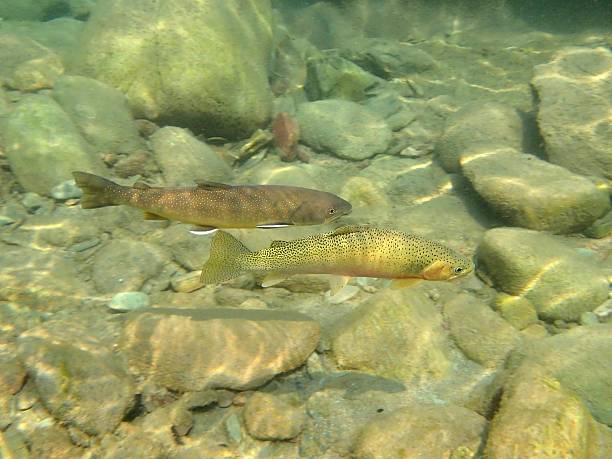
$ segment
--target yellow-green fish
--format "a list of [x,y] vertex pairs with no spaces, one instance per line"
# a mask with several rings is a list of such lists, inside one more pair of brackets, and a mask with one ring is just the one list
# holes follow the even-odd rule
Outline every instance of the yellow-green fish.
[[298,187],[275,185],[231,185],[206,181],[196,182],[197,186],[176,188],[154,187],[138,182],[132,186],[123,186],[96,175],[83,172],[73,172],[77,186],[82,189],[81,207],[85,209],[119,205],[128,205],[145,211],[145,219],[154,220],[175,220],[196,225],[196,229],[192,232],[201,234],[213,232],[218,228],[270,228],[294,225],[310,225],[327,223],[351,212],[352,208],[350,203],[331,193]]
[[348,277],[371,277],[407,280],[448,280],[463,276],[473,271],[474,265],[470,259],[438,242],[392,230],[366,226],[343,226],[331,232],[290,241],[273,241],[269,248],[251,252],[243,244],[228,233],[218,232],[212,240],[210,257],[203,267],[200,280],[205,284],[219,283],[233,278],[245,272],[267,272],[262,286],[270,286],[293,274],[333,274]]

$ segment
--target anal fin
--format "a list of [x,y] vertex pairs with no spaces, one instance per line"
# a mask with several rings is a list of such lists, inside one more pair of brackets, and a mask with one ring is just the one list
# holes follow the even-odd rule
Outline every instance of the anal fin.
[[204,226],[196,226],[191,228],[189,231],[191,234],[198,235],[208,235],[213,234],[218,231],[218,228],[214,227]]
[[391,284],[391,288],[394,289],[399,289],[404,288],[411,287],[421,282],[423,280],[419,278],[404,278],[402,279],[396,279],[392,280]]
[[164,217],[147,211],[144,211],[144,219],[147,220],[168,220]]
[[290,274],[274,271],[271,271],[266,274],[262,281],[261,286],[265,288],[276,285],[282,282],[288,278]]

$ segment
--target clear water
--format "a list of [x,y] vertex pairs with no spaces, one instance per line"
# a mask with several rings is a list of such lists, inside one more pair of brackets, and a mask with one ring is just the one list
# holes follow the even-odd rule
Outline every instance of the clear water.
[[[612,135],[610,113],[612,8],[605,1],[432,1],[0,0],[0,458],[71,458],[263,458],[612,457],[612,415],[608,376],[612,373],[611,224]],[[130,196],[163,186],[162,198],[105,202],[118,205],[83,208],[86,198],[73,179],[72,171],[91,172],[120,184]],[[222,228],[252,252],[275,245],[286,272],[264,279],[264,268],[274,271],[271,252],[262,252],[260,270],[240,268],[237,249],[221,244],[220,233],[196,236],[195,230]],[[447,272],[448,253],[425,245],[389,249],[386,238],[351,238],[366,226],[419,235],[455,253]],[[352,212],[331,219],[321,197],[266,186],[296,186],[331,193],[351,203]],[[202,285],[199,272],[212,254],[216,269],[229,273],[227,282]],[[248,189],[196,198],[191,193],[222,189],[219,184],[264,186],[255,199]],[[328,233],[312,250],[294,251],[291,240]],[[325,274],[339,265],[339,254],[357,253],[336,272],[354,272],[353,278]],[[417,282],[392,283],[396,267]],[[259,229],[249,222],[256,213],[271,228]],[[173,187],[195,187],[179,199]],[[314,257],[307,274],[303,273],[304,257]],[[462,259],[467,272],[450,273]],[[144,219],[143,211],[170,218]]]

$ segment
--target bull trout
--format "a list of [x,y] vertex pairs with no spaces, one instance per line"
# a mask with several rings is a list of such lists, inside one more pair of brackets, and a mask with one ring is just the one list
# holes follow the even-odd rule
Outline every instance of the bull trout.
[[83,172],[73,172],[77,186],[82,189],[81,207],[85,209],[119,205],[127,205],[141,209],[145,212],[144,218],[150,220],[174,220],[198,226],[192,232],[202,234],[216,231],[217,228],[268,228],[295,225],[310,225],[327,223],[351,212],[352,208],[350,203],[331,193],[291,186],[269,185],[253,185],[249,186],[233,185],[204,181],[196,182],[198,186],[177,188],[153,187],[138,181],[134,186],[123,186],[99,176]]
[[344,281],[331,290],[337,290],[352,276],[396,279],[404,282],[396,282],[396,286],[407,285],[417,280],[449,280],[463,276],[473,271],[474,265],[468,258],[438,242],[396,231],[366,226],[343,226],[331,232],[290,241],[273,241],[269,248],[251,252],[240,242],[228,233],[218,232],[212,240],[210,257],[203,267],[200,280],[205,284],[219,283],[233,278],[245,272],[266,272],[262,287],[273,285],[293,274],[331,274],[344,276]]

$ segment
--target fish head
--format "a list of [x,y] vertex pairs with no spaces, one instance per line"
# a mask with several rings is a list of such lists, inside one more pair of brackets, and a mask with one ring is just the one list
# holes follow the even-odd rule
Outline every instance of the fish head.
[[307,225],[328,223],[336,220],[342,216],[349,214],[352,210],[351,204],[343,199],[330,193],[323,193],[315,198],[302,202],[292,215],[292,223],[300,225]]
[[457,252],[445,247],[441,246],[439,251],[432,257],[422,271],[422,278],[427,280],[442,281],[456,279],[470,274],[474,269],[474,264],[470,259]]

